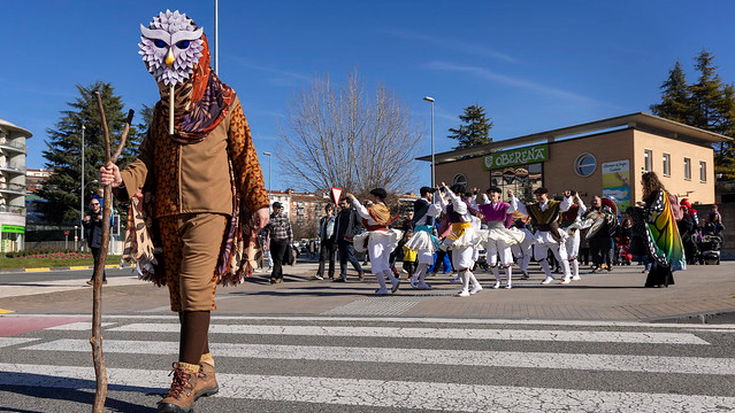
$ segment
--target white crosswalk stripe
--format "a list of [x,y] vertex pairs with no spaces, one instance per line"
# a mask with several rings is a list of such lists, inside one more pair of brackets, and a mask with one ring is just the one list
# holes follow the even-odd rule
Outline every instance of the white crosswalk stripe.
[[[218,374],[218,381],[225,383],[216,397],[245,398],[263,400],[319,403],[360,406],[391,407],[439,411],[476,412],[638,412],[651,413],[732,411],[735,407],[735,397],[658,394],[540,388],[417,382],[340,379],[313,377]],[[89,368],[60,366],[9,365],[0,363],[0,371],[6,372],[0,378],[0,385],[18,385],[57,388],[66,388],[71,384],[75,388],[93,388],[93,370]],[[141,377],[146,377],[150,386],[165,388],[168,384],[167,371],[131,369],[109,369],[109,386],[140,386]],[[61,377],[74,381],[57,380]]]
[[[624,332],[543,330],[485,329],[455,329],[423,328],[328,326],[274,326],[252,325],[225,325],[215,324],[210,327],[210,333],[219,334],[280,335],[328,336],[335,337],[375,337],[465,339],[552,341],[571,342],[608,342],[707,345],[707,342],[690,333],[668,333],[652,332],[646,333]],[[131,332],[179,332],[179,326],[174,324],[133,323],[109,329],[110,331]]]
[[[231,355],[245,355],[243,357],[285,360],[310,360],[367,362],[508,367],[568,369],[690,374],[735,375],[735,359],[725,358],[640,356],[584,354],[575,354],[571,358],[569,354],[533,352],[491,351],[475,351],[463,350],[460,358],[455,352],[444,350],[420,349],[348,347],[254,344],[212,343],[210,347],[213,353],[227,357]],[[117,340],[105,342],[105,353],[177,355],[178,343],[170,342]],[[88,352],[85,340],[72,340],[64,339],[23,347],[27,350],[82,352]]]
[[[351,407],[411,409],[418,411],[492,412],[532,412],[735,412],[735,357],[722,347],[724,332],[702,333],[692,329],[631,326],[587,326],[509,325],[473,323],[473,327],[435,323],[441,327],[430,327],[426,318],[418,328],[415,323],[375,326],[376,320],[312,318],[224,317],[212,319],[210,347],[217,361],[220,391],[212,400],[198,401],[195,408],[198,413],[221,411],[228,400],[252,400],[267,413],[272,403],[305,403],[350,411]],[[13,388],[94,390],[95,382],[91,359],[80,354],[89,352],[89,321],[71,323],[14,337],[0,337],[0,398],[3,408],[31,411],[43,410],[7,404],[12,393],[2,389]],[[174,361],[178,352],[178,326],[172,317],[111,317],[105,319],[103,348],[108,362],[109,387],[117,399],[127,397],[142,399],[154,404],[170,383],[169,370],[163,370],[165,360]],[[490,380],[496,375],[549,375],[558,372],[564,381],[537,380],[527,385],[505,385],[507,381]],[[703,381],[722,383],[721,389],[677,390],[677,380],[688,383]],[[633,392],[604,382],[621,374],[624,380],[641,380]],[[661,377],[674,384],[669,390],[655,383]],[[280,370],[268,371],[269,363],[278,363]],[[598,380],[583,384],[590,374],[597,375]],[[249,366],[257,361],[254,371],[231,366]],[[437,369],[446,373],[428,374]]]

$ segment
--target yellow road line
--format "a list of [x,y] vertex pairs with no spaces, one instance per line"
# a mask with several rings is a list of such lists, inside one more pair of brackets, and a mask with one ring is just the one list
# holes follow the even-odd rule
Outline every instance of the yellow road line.
[[0,314],[4,314],[13,313],[15,312],[11,310],[8,310],[0,308]]
[[84,270],[89,268],[89,266],[72,266],[71,265],[70,270]]
[[25,272],[45,272],[50,271],[50,268],[46,267],[44,268],[27,268],[26,267]]

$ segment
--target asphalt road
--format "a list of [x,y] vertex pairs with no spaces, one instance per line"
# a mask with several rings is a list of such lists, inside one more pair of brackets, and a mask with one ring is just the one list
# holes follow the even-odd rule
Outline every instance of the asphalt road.
[[[195,412],[384,412],[452,411],[475,412],[735,412],[735,326],[683,326],[634,323],[517,321],[316,317],[268,317],[218,316],[213,319],[210,335],[221,389],[218,395],[197,401]],[[50,317],[25,315],[0,317],[6,331],[12,321],[28,331],[0,339],[0,411],[23,412],[85,412],[91,410],[94,386],[87,316]],[[106,412],[155,412],[155,405],[170,383],[169,365],[176,360],[178,333],[176,317],[168,315],[113,315],[105,318],[104,347],[110,381]]]

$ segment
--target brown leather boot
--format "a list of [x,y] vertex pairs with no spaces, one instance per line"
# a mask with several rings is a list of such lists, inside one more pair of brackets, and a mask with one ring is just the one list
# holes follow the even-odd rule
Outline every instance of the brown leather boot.
[[210,396],[216,394],[219,389],[216,379],[214,366],[206,363],[200,363],[200,370],[198,374],[198,381],[194,389],[195,400],[203,396]]
[[[199,382],[199,375],[195,372],[190,372],[184,367],[185,363],[172,363],[173,371],[168,375],[174,375],[171,387],[169,391],[159,403],[157,411],[160,413],[191,413],[195,398],[195,388]],[[198,365],[186,365],[186,367],[192,366],[199,367]]]

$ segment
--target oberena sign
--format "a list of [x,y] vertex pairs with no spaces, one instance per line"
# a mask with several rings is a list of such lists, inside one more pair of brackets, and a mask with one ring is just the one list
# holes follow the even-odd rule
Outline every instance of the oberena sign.
[[533,163],[542,162],[548,160],[548,145],[544,145],[535,146],[522,148],[494,153],[485,157],[483,161],[483,168],[486,170],[491,170],[506,167]]

